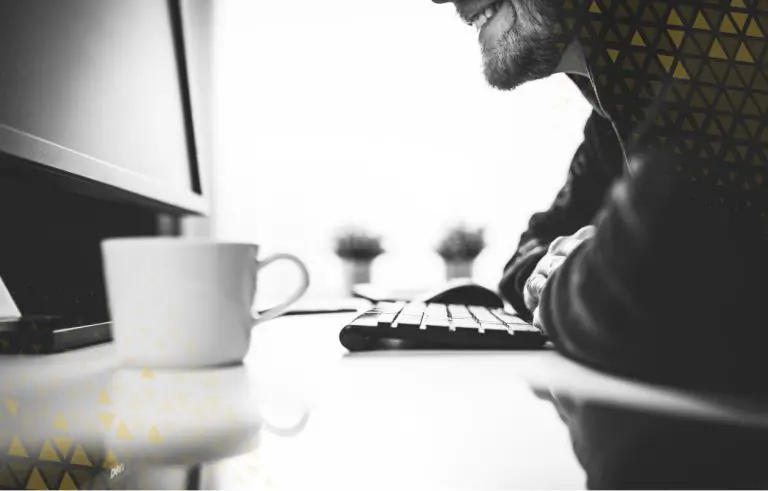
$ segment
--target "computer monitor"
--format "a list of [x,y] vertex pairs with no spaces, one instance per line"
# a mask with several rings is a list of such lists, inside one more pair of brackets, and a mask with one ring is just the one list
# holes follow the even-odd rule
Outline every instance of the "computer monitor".
[[148,205],[178,213],[204,214],[208,211],[206,159],[205,147],[210,145],[210,46],[212,1],[190,0],[3,0],[0,4],[0,152],[61,175],[96,184],[117,196],[136,198]]
[[64,315],[73,325],[109,321],[100,244],[106,238],[119,236],[178,235],[180,219],[188,215],[209,216],[212,167],[212,64],[213,0],[1,0],[0,5],[0,237],[0,276],[22,315]]

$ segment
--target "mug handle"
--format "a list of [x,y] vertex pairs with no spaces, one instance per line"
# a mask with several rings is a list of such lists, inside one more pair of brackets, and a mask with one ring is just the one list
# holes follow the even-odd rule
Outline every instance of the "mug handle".
[[258,314],[253,320],[252,327],[281,315],[294,303],[303,296],[309,286],[310,281],[307,269],[303,262],[293,255],[283,253],[279,253],[269,256],[260,262],[257,258],[253,258],[257,261],[257,272],[266,266],[278,260],[287,260],[293,262],[299,269],[302,275],[302,282],[298,289],[285,301],[273,307],[258,312]]

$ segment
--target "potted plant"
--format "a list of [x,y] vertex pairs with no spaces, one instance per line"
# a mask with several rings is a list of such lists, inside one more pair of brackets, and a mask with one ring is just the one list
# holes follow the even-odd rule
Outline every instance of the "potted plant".
[[371,265],[374,259],[384,252],[381,237],[361,227],[348,227],[339,231],[334,238],[334,251],[343,261],[344,268],[345,290],[351,294],[354,285],[371,282]]
[[449,280],[460,278],[471,278],[473,273],[473,265],[476,258],[478,257],[485,247],[484,228],[472,228],[463,224],[459,224],[449,229],[439,243],[436,249],[438,254],[443,258],[446,266],[446,279]]

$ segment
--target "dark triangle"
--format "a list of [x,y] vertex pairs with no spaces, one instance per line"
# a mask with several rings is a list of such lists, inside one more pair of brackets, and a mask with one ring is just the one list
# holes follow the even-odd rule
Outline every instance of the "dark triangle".
[[694,41],[686,44],[692,49],[694,49],[696,54],[705,57],[705,61],[708,57],[708,54],[714,41],[712,34],[708,32],[696,31],[689,35]]
[[755,102],[762,116],[768,116],[768,95],[762,94],[752,94],[752,98]]
[[745,119],[744,123],[748,131],[750,136],[753,137],[757,136],[761,126],[759,121],[751,119]]
[[765,40],[759,40],[752,38],[747,38],[744,42],[755,60],[758,64],[762,60],[765,55],[766,49],[766,45]]
[[727,78],[730,67],[730,63],[726,61],[715,60],[711,60],[709,65],[712,69],[715,76],[719,82],[725,82]]
[[657,50],[664,51],[673,53],[679,50],[676,47],[667,33],[665,34],[659,38],[657,45]]
[[688,6],[684,5],[678,5],[676,9],[681,19],[686,27],[688,27],[692,25],[695,19],[698,10],[693,7]]
[[[752,83],[752,88],[758,90],[764,91],[768,91],[768,78],[766,78],[766,74],[762,71],[758,71]],[[765,98],[765,95],[760,96]]]
[[36,466],[42,476],[48,485],[49,489],[59,489],[61,485],[61,480],[66,469],[65,465],[52,463],[38,463]]
[[643,11],[641,16],[641,20],[654,23],[658,23],[658,19],[655,13],[646,3],[646,7]]
[[745,92],[738,90],[729,90],[726,94],[730,100],[735,112],[740,112],[746,96]]
[[20,482],[13,474],[7,466],[3,465],[0,469],[0,488],[7,489],[20,489],[25,487],[19,483]]
[[718,90],[714,88],[708,87],[701,87],[700,90],[701,93],[710,106],[714,105],[716,99],[718,94]]
[[30,472],[31,472],[33,465],[30,461],[26,460],[24,461],[10,461],[6,463],[8,467],[19,482],[24,483],[25,487]]
[[734,125],[733,132],[733,137],[741,140],[745,140],[749,139],[749,134],[746,128],[743,123],[738,123]]
[[740,91],[745,87],[734,66],[728,71],[727,81],[727,85],[736,89]]
[[741,45],[741,40],[736,37],[725,36],[721,36],[717,39],[719,39],[721,45],[728,56],[728,58],[732,60],[735,59]]
[[699,75],[702,66],[702,62],[700,59],[691,57],[681,60],[688,73],[693,80],[697,79]]
[[702,12],[709,25],[714,28],[715,26],[719,27],[725,14],[721,11],[714,9],[710,9],[704,8],[706,9],[702,9]]
[[754,65],[736,64],[736,70],[745,86],[751,86],[756,73]]
[[704,65],[701,70],[698,77],[700,82],[710,84],[715,84],[719,82],[714,75],[710,67],[706,65]]

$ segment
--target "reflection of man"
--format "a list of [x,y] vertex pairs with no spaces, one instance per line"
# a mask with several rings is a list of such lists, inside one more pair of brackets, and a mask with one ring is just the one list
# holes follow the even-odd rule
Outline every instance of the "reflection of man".
[[[604,191],[617,172],[615,163],[606,165],[607,175],[593,170],[602,166],[588,159],[577,174],[591,184],[592,201],[607,199],[597,212],[567,191],[561,209],[564,224],[536,240],[535,224],[513,259],[500,289],[519,307],[521,294],[534,319],[562,352],[585,363],[663,382],[697,384],[750,391],[761,390],[765,359],[760,349],[767,314],[760,307],[766,295],[768,235],[768,192],[763,188],[768,150],[768,73],[765,62],[768,4],[759,0],[720,0],[709,2],[684,0],[453,0],[461,19],[478,27],[486,78],[495,87],[507,90],[558,71],[568,72],[614,130],[620,144],[600,136],[585,140],[609,156],[624,153],[622,176],[606,198]],[[518,263],[534,250],[541,254],[548,248],[541,260],[521,270],[527,286],[521,289]],[[577,235],[558,240],[552,235],[573,233]]]
[[768,448],[768,430],[720,421],[684,417],[638,407],[624,407],[557,394],[540,394],[552,402],[569,431],[575,454],[587,474],[587,489],[765,489],[768,484],[768,473],[764,464],[764,456]]

